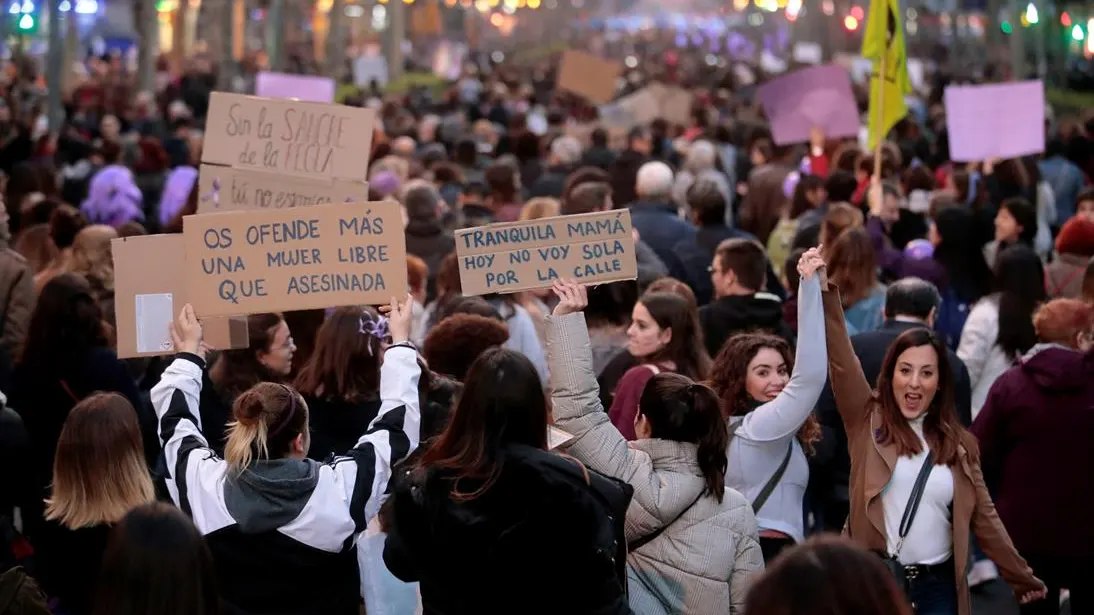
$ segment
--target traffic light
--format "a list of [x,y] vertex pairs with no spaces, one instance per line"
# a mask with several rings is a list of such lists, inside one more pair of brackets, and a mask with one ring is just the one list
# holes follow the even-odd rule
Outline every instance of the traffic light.
[[11,19],[15,22],[19,35],[35,34],[38,29],[38,22],[39,22],[36,3],[32,0],[24,0],[11,6]]
[[1013,33],[1013,27],[1009,21],[1003,21],[1000,25],[1000,29],[1002,33],[1008,35]]
[[1071,36],[1073,40],[1078,41],[1083,41],[1085,38],[1085,34],[1082,28],[1079,24],[1075,24],[1071,30]]

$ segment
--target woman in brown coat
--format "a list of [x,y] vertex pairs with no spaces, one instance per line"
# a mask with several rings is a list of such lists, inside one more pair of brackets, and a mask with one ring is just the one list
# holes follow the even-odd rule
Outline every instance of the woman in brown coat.
[[[943,342],[929,329],[910,329],[893,342],[883,363],[876,390],[866,381],[847,334],[838,288],[822,283],[830,373],[834,396],[847,433],[852,468],[850,514],[847,530],[854,540],[883,557],[896,559],[909,581],[905,589],[918,615],[971,615],[966,573],[972,534],[1024,604],[1045,596],[1045,587],[1015,549],[997,515],[982,476],[976,439],[960,425],[954,410],[952,374]],[[916,514],[909,527],[901,529],[901,521],[918,476],[929,460],[931,465]]]

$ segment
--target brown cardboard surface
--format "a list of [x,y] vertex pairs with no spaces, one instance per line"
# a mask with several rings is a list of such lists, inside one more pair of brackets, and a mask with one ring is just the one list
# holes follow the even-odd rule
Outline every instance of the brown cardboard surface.
[[368,183],[358,181],[315,179],[308,177],[279,175],[274,173],[208,164],[202,164],[200,168],[198,210],[199,214],[227,211],[262,209],[282,209],[335,203],[364,202],[368,200]]
[[616,91],[617,80],[623,69],[623,65],[619,62],[602,59],[584,52],[569,50],[563,53],[557,79],[557,87],[561,89],[583,97],[596,104],[608,103],[613,99]]
[[[185,283],[184,238],[180,234],[127,237],[111,240],[115,277],[115,309],[116,313],[118,356],[124,358],[172,354],[175,350],[167,348],[151,352],[138,352],[137,337],[136,303],[138,295],[171,293],[173,310],[176,315],[188,300]],[[246,348],[249,343],[246,318],[202,318],[204,339],[209,346],[218,349]]]
[[184,217],[186,285],[198,316],[227,316],[263,312],[302,310],[339,306],[388,303],[392,297],[403,298],[407,292],[405,235],[399,204],[394,202],[335,204],[319,207],[225,212]]
[[509,293],[551,286],[553,280],[572,278],[587,284],[636,279],[637,270],[630,214],[627,209],[603,212],[546,218],[532,221],[495,224],[456,231],[456,246],[463,293],[467,295],[494,293]]
[[263,170],[275,173],[355,181],[362,181],[366,179],[375,114],[374,110],[333,104],[263,98],[220,92],[212,92],[205,127],[202,162],[226,166]]

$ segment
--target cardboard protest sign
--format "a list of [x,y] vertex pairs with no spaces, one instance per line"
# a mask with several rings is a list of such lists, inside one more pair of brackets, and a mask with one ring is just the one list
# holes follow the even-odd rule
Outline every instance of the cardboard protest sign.
[[992,158],[1003,159],[1018,157],[1043,152],[1045,144],[1045,103],[1044,86],[1040,80],[1021,82],[966,86],[952,86],[945,88],[944,99],[951,161],[960,162],[974,162]]
[[778,145],[808,142],[811,128],[815,126],[822,129],[827,138],[855,137],[858,133],[860,125],[858,110],[847,71],[837,65],[829,65],[802,69],[765,83],[758,89],[757,94],[772,127],[773,140]]
[[509,293],[551,286],[554,280],[572,278],[587,284],[636,279],[637,271],[630,213],[624,209],[586,214],[553,217],[530,221],[495,224],[456,231],[456,246],[463,293],[467,296],[494,293]]
[[602,59],[580,51],[568,50],[563,54],[557,78],[557,88],[581,96],[596,104],[607,103],[613,99],[617,88],[617,80],[623,69],[622,63]]
[[388,303],[392,297],[402,299],[407,293],[406,255],[404,229],[399,203],[390,202],[334,204],[318,207],[228,212],[184,217],[187,290],[198,316],[224,316],[263,312],[287,311],[351,305]]
[[[163,355],[175,353],[170,341],[168,326],[184,305],[190,301],[185,282],[184,238],[181,234],[139,236],[114,239],[112,245],[115,279],[115,310],[118,357],[125,358]],[[202,318],[204,339],[209,346],[220,350],[246,348],[249,344],[247,318]]]
[[658,83],[654,83],[610,104],[599,107],[601,122],[606,126],[628,129],[637,125],[645,125],[660,118],[674,124],[689,125],[694,95],[686,89],[666,86]]
[[221,92],[212,92],[206,121],[202,162],[234,167],[262,170],[274,173],[356,181],[366,180],[375,113],[370,109],[300,101],[268,99]]
[[368,200],[368,183],[357,181],[313,179],[308,177],[279,175],[267,172],[203,164],[200,169],[199,180],[198,213],[202,214],[220,211],[232,211],[262,209],[283,209],[335,203],[364,202]]
[[259,73],[256,77],[255,92],[257,96],[270,98],[293,99],[322,103],[333,103],[335,98],[336,84],[334,79],[327,77],[308,75],[298,75],[265,71]]

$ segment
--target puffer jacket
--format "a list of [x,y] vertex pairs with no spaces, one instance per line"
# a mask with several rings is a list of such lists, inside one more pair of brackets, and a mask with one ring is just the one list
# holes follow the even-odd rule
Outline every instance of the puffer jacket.
[[657,439],[640,440],[628,443],[609,420],[600,401],[584,314],[578,313],[548,319],[548,348],[554,418],[558,427],[575,437],[564,450],[593,469],[626,482],[634,488],[634,496],[626,514],[625,535],[630,543],[665,527],[661,535],[627,555],[629,604],[637,615],[699,615],[740,613],[753,577],[763,571],[763,560],[757,537],[757,524],[749,502],[737,492],[727,488],[722,502],[708,495],[700,497],[705,484],[697,463],[696,444]]

